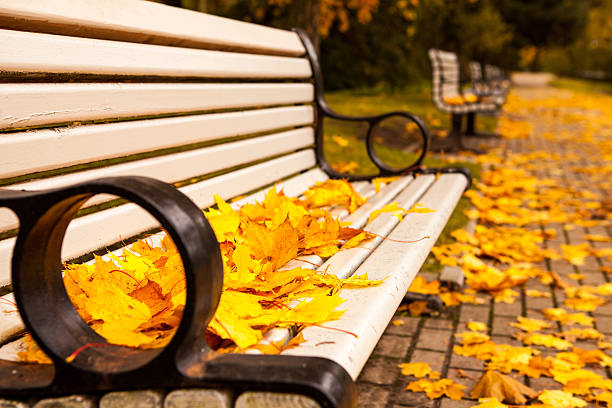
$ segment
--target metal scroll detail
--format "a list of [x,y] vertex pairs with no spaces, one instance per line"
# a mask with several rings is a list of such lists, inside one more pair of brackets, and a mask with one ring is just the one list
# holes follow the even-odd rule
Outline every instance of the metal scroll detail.
[[[204,335],[208,322],[212,319],[220,298],[223,279],[223,268],[219,246],[213,231],[200,209],[177,189],[160,181],[144,177],[114,177],[85,182],[77,185],[46,191],[24,191],[0,190],[0,207],[8,207],[17,214],[21,225],[12,258],[12,280],[16,302],[26,328],[54,364],[48,365],[0,361],[0,397],[42,396],[130,389],[192,387],[226,387],[239,392],[246,390],[272,390],[301,393],[312,397],[324,407],[350,407],[356,404],[355,385],[346,371],[334,361],[313,357],[218,354],[208,347]],[[75,351],[90,343],[107,343],[81,319],[67,295],[61,277],[61,247],[68,225],[84,202],[91,197],[101,193],[117,195],[139,205],[158,220],[174,241],[184,264],[186,288],[186,302],[181,321],[173,338],[165,348],[150,350],[142,350],[116,345],[85,348],[70,363],[65,359]]]
[[[315,98],[317,115],[316,132],[316,152],[319,165],[331,178],[342,178],[350,180],[367,180],[381,176],[403,175],[419,168],[429,146],[430,136],[422,120],[409,112],[397,111],[380,115],[366,116],[348,116],[340,114],[332,110],[327,103],[324,96],[323,79],[317,55],[313,45],[305,31],[298,29],[294,29],[300,38],[306,50],[314,78]],[[340,173],[334,170],[324,157],[324,121],[326,117],[345,121],[358,122],[365,122],[368,126],[366,137],[366,146],[369,157],[379,170],[379,174],[372,176],[363,176]],[[414,124],[418,129],[422,138],[421,152],[415,162],[399,169],[390,167],[379,157],[374,148],[374,131],[384,120],[395,116],[406,118]]]

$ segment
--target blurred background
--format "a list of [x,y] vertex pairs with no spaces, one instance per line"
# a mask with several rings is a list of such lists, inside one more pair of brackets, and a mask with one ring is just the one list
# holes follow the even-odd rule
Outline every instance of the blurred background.
[[[319,50],[327,90],[383,86],[395,88],[413,85],[429,80],[431,74],[426,52],[431,47],[453,51],[459,55],[467,77],[467,63],[471,60],[502,66],[507,70],[547,71],[558,75],[612,81],[612,0],[156,0],[165,4],[282,28],[301,27],[308,32]],[[359,64],[350,63],[358,58]]]

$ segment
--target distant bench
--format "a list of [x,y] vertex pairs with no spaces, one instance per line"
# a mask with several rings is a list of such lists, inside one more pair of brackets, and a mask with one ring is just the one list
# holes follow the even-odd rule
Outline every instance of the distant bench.
[[[0,62],[2,113],[0,120],[0,208],[0,248],[0,342],[0,399],[105,392],[107,397],[120,390],[198,390],[228,406],[244,407],[254,400],[274,406],[355,406],[357,397],[354,382],[471,179],[465,169],[420,169],[429,137],[420,119],[406,112],[352,119],[333,112],[324,101],[321,71],[311,44],[303,33],[280,30],[141,1],[74,2],[66,0],[7,0],[0,2]],[[370,279],[386,279],[382,285],[344,294],[347,310],[340,320],[328,322],[337,331],[308,326],[302,332],[305,342],[281,355],[218,354],[207,347],[202,335],[219,299],[223,277],[217,241],[200,209],[214,205],[213,193],[227,200],[247,194],[232,207],[263,198],[265,190],[275,185],[289,196],[298,196],[306,189],[330,177],[351,179],[359,192],[370,199],[352,214],[341,208],[333,210],[354,228],[363,228],[371,211],[394,201],[406,209],[418,202],[435,213],[409,213],[401,223],[392,214],[383,214],[367,226],[369,231],[398,240],[416,240],[426,235],[432,237],[407,246],[379,238],[367,244],[376,251],[348,250],[333,256],[334,273],[344,277],[366,273]],[[104,248],[115,248],[122,240],[162,227],[174,238],[184,263],[188,298],[177,334],[165,349],[139,350],[118,346],[84,348],[85,344],[105,341],[78,317],[63,288],[60,275],[61,262]],[[325,118],[365,123],[367,151],[383,176],[401,175],[377,192],[369,181],[373,176],[352,176],[334,171],[323,155],[323,123]],[[395,117],[412,124],[403,128],[414,141],[413,161],[400,168],[389,167],[373,148],[377,130]],[[23,330],[30,332],[56,367],[15,362],[15,354],[23,345]],[[311,265],[332,261],[311,256]],[[65,359],[76,350],[82,350],[72,362]],[[21,319],[9,305],[16,300]],[[165,395],[167,407],[175,394]]]
[[[496,114],[504,101],[491,94],[478,94],[479,89],[484,90],[484,84],[480,83],[475,88],[476,93],[464,93],[461,89],[460,65],[455,53],[431,48],[428,53],[432,68],[432,98],[435,106],[442,111],[451,114],[451,128],[447,138],[447,142],[437,146],[432,146],[437,150],[455,151],[465,148],[463,141],[463,135],[471,136],[476,135],[475,126],[475,114]],[[464,114],[466,118],[466,127],[464,132],[462,124]]]

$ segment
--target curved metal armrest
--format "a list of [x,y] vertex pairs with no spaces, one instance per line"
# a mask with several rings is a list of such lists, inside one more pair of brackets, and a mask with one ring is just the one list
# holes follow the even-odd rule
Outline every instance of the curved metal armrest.
[[[403,174],[418,169],[425,156],[430,140],[429,134],[422,120],[416,116],[408,112],[396,111],[378,115],[364,116],[350,116],[339,114],[330,108],[324,97],[323,79],[317,55],[313,45],[305,31],[296,28],[292,29],[298,34],[305,48],[311,67],[314,79],[315,95],[315,100],[317,107],[317,159],[322,169],[332,178],[344,178],[350,180],[367,180],[379,176],[387,176]],[[368,123],[367,142],[367,151],[370,158],[379,170],[379,174],[374,176],[359,176],[337,172],[325,159],[323,149],[323,122],[325,117],[339,120],[357,122],[364,122]],[[417,160],[409,165],[399,169],[388,166],[378,156],[374,150],[374,142],[373,131],[380,122],[392,116],[401,116],[415,123],[421,134],[423,141],[421,154]]]
[[[338,120],[356,122],[364,122],[368,124],[366,140],[366,145],[368,156],[379,169],[379,174],[375,176],[385,176],[402,175],[419,168],[426,154],[430,141],[430,137],[426,127],[422,120],[417,116],[405,111],[395,111],[377,115],[361,116],[349,116],[337,113],[330,108],[322,96],[318,101],[319,123],[319,127],[322,131],[323,119],[327,117]],[[418,128],[422,138],[422,147],[420,155],[416,161],[402,168],[394,168],[389,166],[378,156],[374,147],[375,141],[375,129],[382,121],[395,116],[403,117],[413,122]],[[320,163],[332,178],[347,178],[351,180],[366,179],[372,178],[374,176],[357,176],[338,172],[332,169],[326,162],[324,157],[318,157]],[[322,134],[318,141],[319,144],[323,145]]]

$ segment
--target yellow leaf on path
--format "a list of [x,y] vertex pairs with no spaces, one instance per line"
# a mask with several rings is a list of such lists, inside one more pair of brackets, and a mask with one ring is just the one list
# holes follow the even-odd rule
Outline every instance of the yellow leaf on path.
[[540,331],[540,330],[552,327],[552,324],[538,319],[529,318],[521,316],[517,316],[518,323],[511,322],[510,325],[520,329],[527,332]]
[[401,374],[407,376],[411,375],[418,378],[422,378],[427,376],[431,379],[440,379],[440,373],[433,371],[428,363],[422,362],[415,362],[413,363],[403,363],[397,366],[401,368]]
[[588,404],[584,400],[572,396],[572,394],[559,390],[545,390],[538,396],[538,400],[542,401],[544,403],[556,408],[575,408],[584,407]]
[[543,292],[538,290],[531,289],[527,289],[525,292],[527,296],[535,298],[550,298],[551,296],[551,294],[547,292]]
[[584,244],[571,245],[561,244],[561,248],[564,258],[574,265],[580,266],[584,264],[584,258],[590,255],[590,247],[588,243],[582,243]]
[[393,319],[391,323],[392,323],[393,326],[401,326],[405,324],[405,322],[403,320],[399,319]]
[[465,394],[462,390],[466,387],[456,383],[452,380],[448,379],[443,379],[436,381],[432,381],[423,379],[409,383],[406,387],[406,390],[420,392],[425,392],[429,399],[436,399],[445,395],[454,400],[461,400]]
[[528,334],[520,336],[520,338],[524,344],[531,345],[536,345],[549,347],[554,348],[558,350],[565,350],[569,349],[572,345],[571,343],[558,337],[548,334]]
[[486,324],[482,322],[472,321],[471,321],[466,324],[468,330],[475,331],[486,331],[488,328]]
[[514,379],[508,376],[499,373],[495,371],[486,371],[470,392],[470,398],[484,398],[482,397],[492,398],[515,405],[524,403],[528,400],[536,396],[537,392]]
[[611,241],[610,237],[601,235],[593,234],[585,234],[584,239],[587,240],[597,242],[609,242]]
[[471,408],[508,408],[508,405],[506,405],[500,402],[495,398],[479,398],[478,400],[479,404],[477,405],[472,406]]

